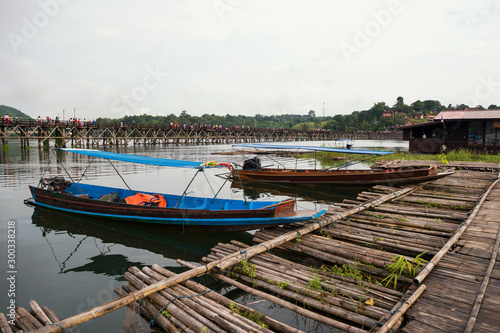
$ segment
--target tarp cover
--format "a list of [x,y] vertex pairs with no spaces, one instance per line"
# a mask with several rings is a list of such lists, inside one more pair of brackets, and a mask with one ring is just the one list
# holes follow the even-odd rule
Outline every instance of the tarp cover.
[[234,147],[264,149],[274,149],[278,150],[283,149],[292,149],[296,150],[298,149],[318,151],[355,154],[380,155],[386,155],[395,153],[390,151],[375,151],[358,149],[336,148],[331,147],[311,146],[282,145],[270,144],[240,144],[236,145],[232,145]]
[[172,167],[189,168],[200,169],[203,162],[186,161],[151,157],[127,154],[123,154],[96,150],[86,149],[80,149],[60,148],[59,150],[90,156],[106,159],[142,164],[162,166]]

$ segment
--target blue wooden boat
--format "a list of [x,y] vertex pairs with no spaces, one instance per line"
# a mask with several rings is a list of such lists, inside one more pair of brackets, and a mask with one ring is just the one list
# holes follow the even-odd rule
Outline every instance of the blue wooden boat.
[[[76,214],[137,223],[149,223],[225,231],[235,231],[250,230],[270,226],[313,219],[325,213],[325,211],[303,210],[295,210],[295,199],[290,199],[279,201],[253,201],[249,202],[242,200],[195,197],[186,195],[187,187],[182,195],[176,195],[120,188],[86,184],[69,181],[61,177],[54,177],[41,180],[37,187],[30,186],[32,198],[25,200],[26,204],[43,207]],[[108,159],[155,165],[195,168],[201,173],[206,167],[215,166],[231,167],[227,164],[219,165],[211,163],[171,160],[134,155],[113,153],[94,150],[72,149],[62,149],[70,152]]]

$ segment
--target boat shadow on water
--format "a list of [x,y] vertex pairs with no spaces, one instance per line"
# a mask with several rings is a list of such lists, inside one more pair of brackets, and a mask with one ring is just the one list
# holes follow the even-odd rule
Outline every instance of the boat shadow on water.
[[[251,244],[252,234],[245,232],[215,233],[200,232],[191,230],[183,232],[182,228],[160,225],[126,223],[106,220],[101,218],[83,217],[78,215],[63,213],[35,206],[31,222],[42,230],[42,234],[52,248],[47,235],[67,235],[75,239],[74,250],[69,254],[68,258],[77,252],[83,240],[87,238],[94,238],[97,247],[96,239],[100,240],[101,246],[98,246],[99,254],[89,258],[84,265],[66,269],[65,260],[55,258],[60,267],[60,273],[88,271],[98,274],[104,274],[116,277],[116,267],[127,268],[133,266],[141,267],[143,263],[131,261],[123,254],[110,254],[110,248],[118,244],[130,248],[142,249],[174,260],[179,259],[191,261],[200,261],[202,257],[210,253],[211,248],[220,242],[229,242],[234,239]],[[79,242],[75,236],[84,236]]]
[[353,186],[331,185],[305,184],[271,183],[241,182],[237,180],[233,180],[231,184],[231,188],[236,189],[241,189],[246,197],[253,200],[261,198],[279,196],[285,196],[323,204],[332,204],[338,202],[342,202],[343,199],[356,199],[358,193],[369,189],[373,186]]

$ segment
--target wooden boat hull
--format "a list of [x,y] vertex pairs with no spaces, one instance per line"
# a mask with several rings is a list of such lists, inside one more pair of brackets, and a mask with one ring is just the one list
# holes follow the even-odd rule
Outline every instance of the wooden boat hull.
[[233,170],[231,176],[236,179],[247,181],[277,183],[290,183],[305,184],[328,185],[393,185],[426,181],[441,178],[454,172],[450,172],[436,173],[435,168],[426,168],[406,170],[386,171],[364,170],[299,170],[277,169],[266,169],[260,171],[246,170]]
[[[25,200],[27,204],[53,209],[65,212],[114,220],[127,221],[137,223],[150,223],[177,226],[187,226],[216,229],[223,231],[233,231],[250,230],[274,225],[309,220],[322,215],[325,211],[294,211],[295,199],[287,200],[275,204],[269,208],[262,207],[255,209],[225,209],[215,210],[211,209],[177,208],[131,205],[119,202],[110,202],[76,196],[72,194],[56,192],[30,186],[32,198]],[[106,188],[99,186],[92,186],[97,187],[104,193]],[[227,200],[229,206],[234,200]],[[109,192],[117,189],[107,188]],[[86,187],[80,184],[84,192]]]

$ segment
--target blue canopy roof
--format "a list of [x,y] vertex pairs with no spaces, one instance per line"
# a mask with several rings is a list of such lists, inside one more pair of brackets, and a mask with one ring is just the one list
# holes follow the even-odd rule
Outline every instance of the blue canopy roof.
[[272,149],[280,150],[281,149],[293,149],[295,150],[300,149],[307,150],[320,151],[340,153],[359,154],[376,155],[386,155],[395,153],[390,151],[375,151],[358,149],[336,148],[331,147],[311,146],[284,145],[268,144],[240,144],[236,145],[233,145],[233,147],[251,148]]
[[203,162],[186,161],[169,159],[160,158],[156,158],[145,156],[126,154],[115,153],[88,149],[77,149],[59,148],[61,150],[84,155],[113,160],[123,161],[127,162],[151,165],[174,167],[201,169]]

